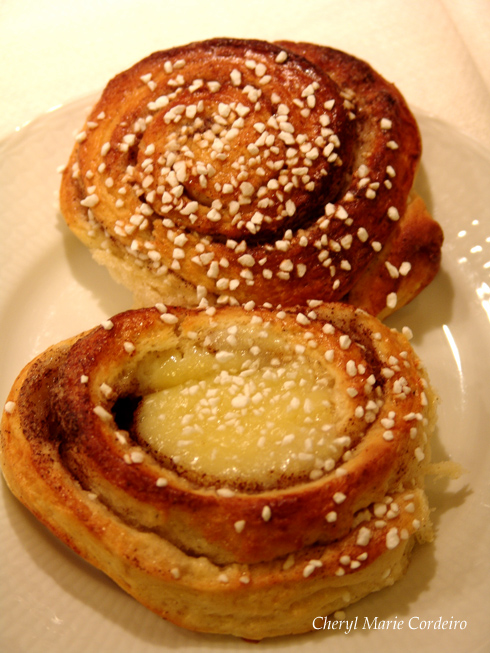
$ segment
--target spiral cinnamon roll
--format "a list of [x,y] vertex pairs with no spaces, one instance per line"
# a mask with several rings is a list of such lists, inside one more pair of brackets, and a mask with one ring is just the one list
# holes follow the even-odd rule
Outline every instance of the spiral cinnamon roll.
[[178,625],[197,631],[231,634],[252,639],[310,631],[315,617],[328,615],[393,582],[405,572],[413,543],[431,539],[430,518],[423,483],[430,455],[429,440],[435,421],[435,399],[423,369],[407,339],[365,312],[344,304],[321,304],[307,313],[223,307],[200,310],[162,306],[125,312],[86,333],[52,347],[24,368],[13,386],[4,411],[1,429],[1,459],[4,475],[12,491],[52,532],[151,610]]
[[67,224],[117,279],[134,291],[137,303],[150,306],[158,301],[184,305],[268,304],[275,306],[306,305],[309,300],[347,301],[383,318],[410,300],[433,279],[439,267],[443,232],[411,190],[421,153],[421,141],[416,122],[399,91],[365,63],[342,52],[318,45],[233,39],[212,39],[152,54],[110,81],[78,136],[61,184],[61,209]]

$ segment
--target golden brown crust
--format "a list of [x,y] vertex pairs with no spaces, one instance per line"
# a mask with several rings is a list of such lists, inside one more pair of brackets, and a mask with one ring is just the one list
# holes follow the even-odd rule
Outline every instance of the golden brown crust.
[[[339,51],[313,44],[232,39],[212,39],[153,54],[111,80],[91,113],[78,139],[62,179],[61,210],[69,226],[118,280],[130,287],[140,303],[151,304],[158,300],[187,305],[208,304],[305,305],[308,300],[336,301],[343,298],[370,307],[364,295],[372,291],[361,283],[351,297],[350,290],[388,246],[406,207],[421,154],[420,135],[415,121],[399,91],[364,62]],[[443,232],[422,207],[418,215],[434,255],[427,258],[415,239],[405,242],[403,263],[411,263],[408,281],[400,288],[404,304],[437,274]],[[375,302],[384,303],[379,312],[386,313],[386,295]],[[387,294],[398,292],[398,284],[391,285]],[[393,245],[389,255],[398,256]]]
[[[406,339],[365,313],[342,304],[324,304],[308,315],[226,308],[206,312],[164,307],[125,312],[99,327],[49,349],[22,370],[11,391],[2,420],[0,457],[5,478],[15,495],[65,543],[102,570],[145,605],[167,619],[191,629],[257,638],[310,631],[314,617],[328,614],[392,582],[404,573],[413,542],[431,537],[428,507],[422,488],[434,419],[434,399],[419,361]],[[175,346],[184,350],[188,339],[211,351],[220,351],[229,328],[235,326],[239,344],[249,346],[251,337],[264,341],[255,327],[259,317],[277,356],[293,351],[301,362],[328,367],[339,395],[339,422],[345,426],[342,455],[333,466],[321,467],[315,476],[285,478],[273,487],[242,488],[240,483],[209,484],[160,459],[129,424],[119,425],[118,401],[150,394],[155,391],[138,372],[142,363]]]
[[431,218],[422,199],[414,193],[409,200],[406,210],[390,236],[382,252],[367,267],[362,275],[347,294],[345,300],[382,320],[411,301],[415,297],[431,282],[440,266],[443,235],[439,224]]

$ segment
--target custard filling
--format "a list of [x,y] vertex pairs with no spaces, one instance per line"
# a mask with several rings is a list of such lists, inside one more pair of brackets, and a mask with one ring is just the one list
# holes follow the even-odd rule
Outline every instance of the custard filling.
[[140,372],[154,389],[141,400],[136,417],[138,436],[161,458],[182,472],[189,472],[212,484],[268,487],[301,478],[313,479],[332,469],[350,443],[346,437],[339,437],[336,428],[336,391],[334,379],[327,366],[306,357],[281,353],[280,360],[273,346],[252,358],[248,350],[212,351],[198,344],[193,344],[182,350],[172,349],[146,363]]

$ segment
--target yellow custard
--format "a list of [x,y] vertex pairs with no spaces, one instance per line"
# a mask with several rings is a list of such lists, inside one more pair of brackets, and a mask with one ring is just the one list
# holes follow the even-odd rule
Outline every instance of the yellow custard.
[[184,471],[192,472],[214,483],[255,487],[266,487],[300,477],[313,479],[332,469],[336,461],[349,445],[348,438],[337,437],[334,377],[328,374],[328,367],[296,355],[276,357],[273,347],[253,357],[248,350],[233,350],[213,352],[200,345],[194,344],[182,350],[172,349],[149,362],[141,372],[154,390],[141,401],[137,414],[138,435],[158,454]]

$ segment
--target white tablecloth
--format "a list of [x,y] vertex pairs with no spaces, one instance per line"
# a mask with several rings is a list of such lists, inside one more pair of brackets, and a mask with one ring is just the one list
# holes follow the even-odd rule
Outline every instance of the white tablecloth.
[[[395,618],[468,620],[468,630],[450,631],[359,632],[329,641],[318,634],[293,644],[303,651],[358,650],[472,653],[488,651],[489,510],[488,379],[490,296],[490,250],[487,182],[490,147],[490,0],[0,0],[0,140],[47,111],[101,90],[110,78],[155,50],[215,36],[302,40],[331,45],[363,58],[401,89],[411,106],[451,126],[430,131],[425,152],[434,197],[446,231],[445,268],[414,315],[412,324],[424,324],[417,346],[443,399],[436,457],[454,456],[470,472],[460,481],[460,492],[436,496],[437,543],[415,559],[407,585],[373,596],[369,614]],[[56,219],[51,206],[59,182],[55,167],[65,160],[53,162],[57,133],[38,139],[15,139],[6,145],[0,199],[0,226],[7,225],[0,240],[0,278],[1,388],[5,389],[30,355],[111,315],[110,306],[125,307],[111,281],[99,292],[104,273],[91,277],[85,250],[52,229]],[[164,625],[68,555],[37,529],[0,483],[0,648],[2,652],[91,653],[95,651],[130,653],[211,651],[214,641]],[[281,643],[250,648],[250,644],[217,640],[216,650],[279,651]],[[486,147],[464,147],[468,157],[461,162],[459,143],[469,144],[459,131]],[[46,167],[50,184],[35,184]],[[24,247],[32,233],[37,247]],[[385,611],[392,600],[397,612]],[[18,227],[13,240],[9,225]],[[9,268],[15,281],[9,286]],[[283,649],[292,652],[293,641]],[[43,219],[51,228],[42,230]],[[23,141],[16,153],[15,142]]]
[[318,42],[343,49],[367,60],[403,92],[411,105],[444,120],[490,148],[490,4],[487,0],[257,0],[137,0],[0,0],[0,138],[53,107],[101,89],[112,76],[153,51],[213,36],[252,37],[270,39],[285,38]]

